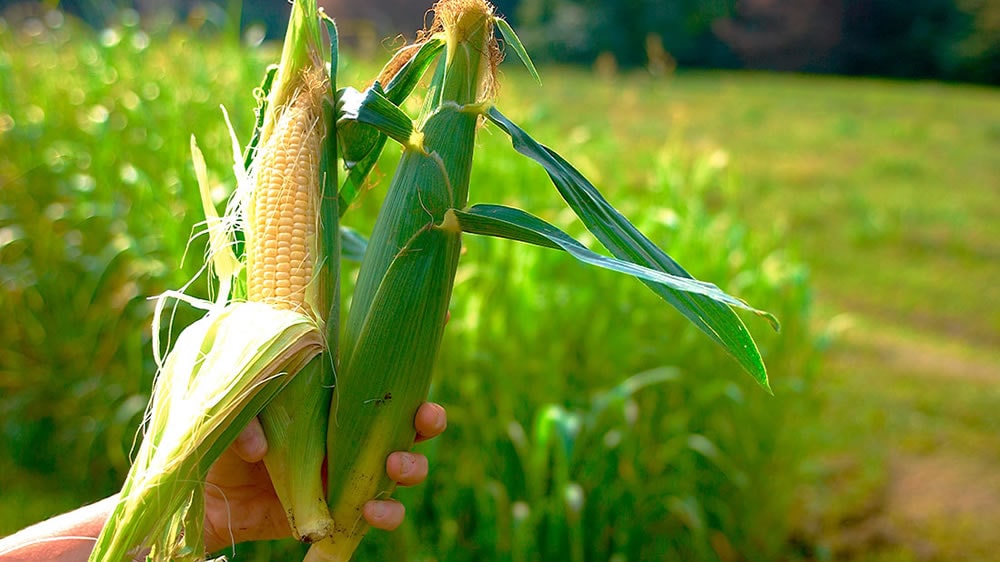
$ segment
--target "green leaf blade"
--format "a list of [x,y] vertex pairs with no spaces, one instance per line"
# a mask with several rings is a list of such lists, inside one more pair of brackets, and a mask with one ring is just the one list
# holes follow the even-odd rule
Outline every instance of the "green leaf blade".
[[565,251],[582,263],[635,277],[640,280],[682,292],[702,295],[717,301],[754,312],[759,312],[743,301],[725,293],[715,285],[687,277],[677,276],[623,260],[600,255],[590,250],[561,230],[539,218],[521,210],[504,206],[479,204],[465,211],[454,211],[463,232],[506,238]]
[[368,241],[361,233],[354,229],[343,225],[339,226],[341,257],[350,261],[361,262],[367,249]]
[[[382,153],[387,139],[386,135],[369,126],[346,121],[341,131],[341,145],[348,170],[348,174],[340,191],[339,200],[340,215],[342,216],[363,189],[364,184]],[[384,97],[397,106],[402,104],[412,93],[426,71],[443,49],[445,42],[441,39],[433,38],[420,45],[418,51],[392,76],[384,90],[378,90]],[[349,90],[345,89],[338,93],[338,99],[342,98]],[[377,82],[372,88],[382,88]]]
[[540,86],[541,78],[523,45],[513,29],[507,21],[498,17],[494,21],[504,40],[514,51],[531,75]]
[[[515,150],[534,160],[544,168],[560,193],[591,233],[614,255],[620,259],[681,277],[692,278],[690,274],[646,237],[611,205],[583,175],[556,153],[539,143],[495,108],[491,108],[485,115],[510,136]],[[766,390],[770,392],[766,369],[755,342],[744,324],[726,302],[720,302],[702,294],[689,293],[665,287],[644,279],[645,284],[684,315],[703,332],[726,349],[749,374]],[[768,320],[774,329],[778,329],[777,320],[768,313],[748,307],[746,308]]]

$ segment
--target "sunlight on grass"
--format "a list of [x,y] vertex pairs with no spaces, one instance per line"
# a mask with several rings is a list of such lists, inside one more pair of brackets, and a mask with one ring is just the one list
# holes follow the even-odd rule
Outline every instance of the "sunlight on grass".
[[[469,238],[459,279],[461,298],[454,302],[435,397],[447,404],[452,427],[426,448],[434,466],[430,483],[401,494],[413,514],[403,531],[378,535],[367,553],[374,559],[392,551],[467,560],[517,553],[562,552],[573,535],[544,534],[565,515],[563,489],[539,489],[546,473],[523,462],[521,454],[550,449],[535,434],[543,410],[585,414],[614,381],[658,367],[685,365],[677,379],[641,390],[611,417],[574,436],[581,444],[564,468],[584,500],[585,536],[601,538],[604,557],[710,559],[729,549],[771,559],[843,554],[843,537],[885,505],[896,455],[954,455],[995,462],[1000,421],[995,388],[1000,349],[1000,221],[1000,93],[979,87],[754,73],[686,72],[658,80],[637,72],[604,79],[574,68],[543,68],[544,93],[522,71],[505,64],[501,96],[509,114],[581,167],[648,232],[697,275],[778,314],[785,328],[780,336],[751,323],[768,363],[777,397],[768,399],[737,375],[737,366],[673,316],[660,312],[646,288],[588,272],[551,252]],[[0,324],[0,435],[16,481],[4,487],[1,533],[117,488],[153,373],[146,297],[186,280],[200,262],[201,245],[185,246],[200,205],[187,150],[189,134],[197,133],[215,183],[228,182],[228,138],[217,106],[226,105],[243,140],[251,128],[252,91],[272,54],[267,46],[252,51],[179,29],[151,36],[133,26],[102,35],[84,32],[68,21],[33,35],[0,25],[0,253],[1,315],[19,320]],[[516,158],[500,132],[487,127],[477,150],[473,186],[478,200],[523,205],[576,236],[583,229],[559,212],[543,171]],[[864,543],[863,560],[915,560],[923,548],[903,519],[890,541]],[[941,540],[936,552],[948,559],[990,551],[991,538],[970,534],[966,542]],[[370,223],[384,187],[376,187],[350,212]],[[376,64],[347,58],[344,81],[358,85]],[[930,516],[928,541],[949,535],[948,519]],[[390,150],[375,174],[386,180],[399,153]],[[283,546],[259,546],[257,559],[280,558]],[[86,490],[86,496],[33,493],[38,488]],[[822,366],[817,362],[816,341],[829,349]],[[178,326],[192,319],[181,309]]]

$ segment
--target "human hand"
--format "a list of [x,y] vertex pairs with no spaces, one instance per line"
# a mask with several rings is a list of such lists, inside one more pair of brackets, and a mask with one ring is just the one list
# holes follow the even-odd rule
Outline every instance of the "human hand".
[[[207,475],[205,537],[207,550],[216,551],[231,544],[254,540],[269,540],[291,536],[284,509],[278,499],[262,460],[267,451],[266,439],[258,421],[254,419],[229,448],[217,460]],[[401,486],[409,486],[425,481],[428,471],[428,461],[423,454],[409,452],[394,452],[386,459],[386,473]],[[405,507],[395,500],[372,500],[365,505],[364,515],[369,524],[379,529],[392,530],[399,526],[404,519]],[[446,412],[441,405],[425,402],[418,410],[414,422],[418,442],[435,437],[444,431],[447,425]]]

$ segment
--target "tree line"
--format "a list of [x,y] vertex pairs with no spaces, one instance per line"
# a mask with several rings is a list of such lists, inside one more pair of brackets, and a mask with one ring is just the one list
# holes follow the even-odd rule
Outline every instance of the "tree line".
[[1000,84],[1000,0],[534,0],[518,0],[512,14],[530,50],[542,59],[585,63],[596,60],[604,53],[612,55],[620,66],[656,64],[660,49],[681,67],[751,68],[970,81]]
[[[764,69],[913,78],[926,78],[1000,84],[1000,0],[492,0],[500,12],[513,23],[536,60],[583,64],[609,61],[620,67],[646,66],[657,72],[679,67]],[[95,25],[105,25],[122,7],[131,6],[142,12],[171,10],[182,19],[193,11],[217,18],[241,17],[243,27],[262,22],[271,37],[279,38],[288,18],[289,2],[249,2],[239,0],[64,0],[55,3]],[[433,0],[319,0],[328,12],[351,22],[368,21],[379,38],[420,29]],[[0,0],[0,10],[17,2]]]

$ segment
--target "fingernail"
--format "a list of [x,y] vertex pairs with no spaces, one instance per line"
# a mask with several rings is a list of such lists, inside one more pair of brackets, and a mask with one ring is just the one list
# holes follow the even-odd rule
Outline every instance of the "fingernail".
[[415,460],[412,455],[408,454],[402,455],[400,470],[401,476],[405,476],[412,472],[416,464]]
[[381,519],[385,517],[386,513],[386,506],[381,502],[377,501],[372,504],[371,511],[372,516],[376,519]]
[[436,408],[438,412],[437,421],[437,428],[442,432],[447,426],[447,421],[446,412],[444,407],[436,404]]

